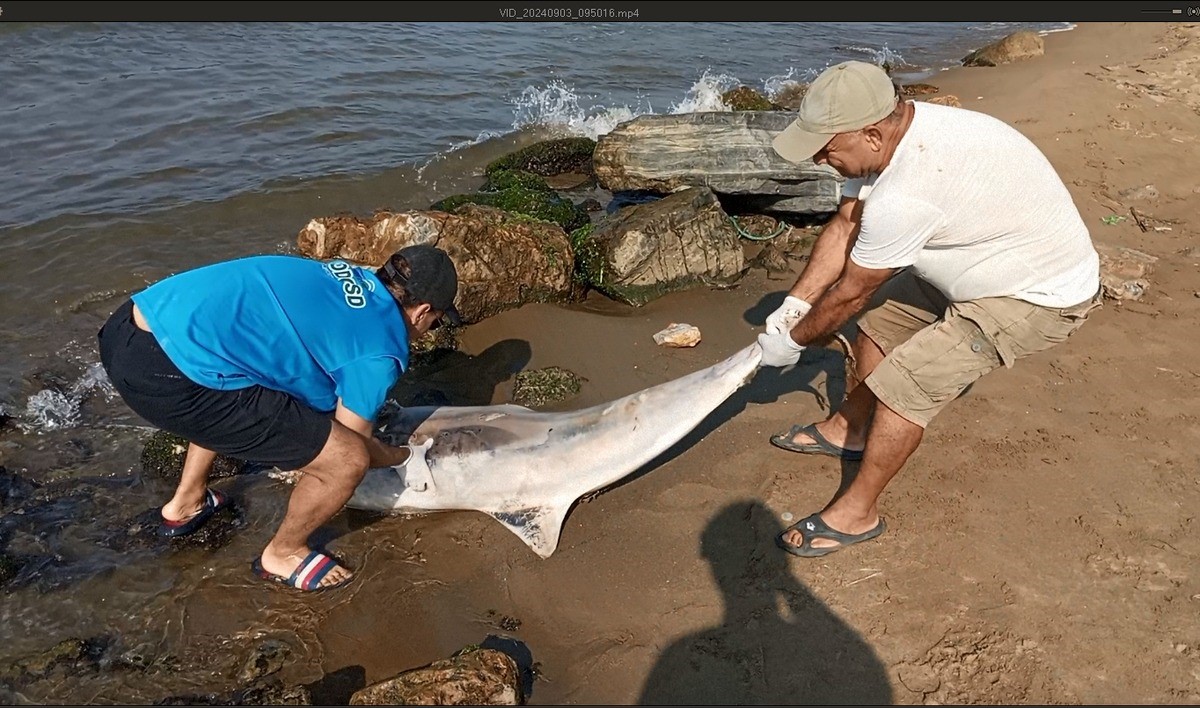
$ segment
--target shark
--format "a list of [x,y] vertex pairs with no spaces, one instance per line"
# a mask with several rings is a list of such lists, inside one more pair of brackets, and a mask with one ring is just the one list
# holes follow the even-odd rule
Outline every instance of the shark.
[[358,509],[409,514],[470,509],[489,515],[519,537],[538,557],[549,558],[557,549],[567,512],[580,497],[611,485],[643,467],[686,436],[730,396],[752,378],[760,364],[762,351],[756,342],[716,364],[613,401],[574,411],[542,412],[514,404],[401,408],[380,436],[413,449],[409,459],[400,466],[369,469],[345,506]]

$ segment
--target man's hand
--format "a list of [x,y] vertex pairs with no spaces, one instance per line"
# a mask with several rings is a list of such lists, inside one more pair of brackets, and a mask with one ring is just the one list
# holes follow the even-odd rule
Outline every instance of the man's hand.
[[781,332],[789,332],[811,309],[811,304],[799,298],[788,295],[779,308],[766,318],[765,329],[768,334],[777,334]]
[[408,446],[396,447],[388,445],[374,436],[373,423],[363,418],[344,406],[339,398],[334,416],[335,420],[350,430],[358,434],[363,440],[369,456],[369,467],[392,466],[402,464],[409,458],[411,452]]
[[793,340],[789,331],[774,333],[764,333],[759,335],[758,342],[763,351],[761,362],[762,366],[782,367],[796,364],[804,348]]

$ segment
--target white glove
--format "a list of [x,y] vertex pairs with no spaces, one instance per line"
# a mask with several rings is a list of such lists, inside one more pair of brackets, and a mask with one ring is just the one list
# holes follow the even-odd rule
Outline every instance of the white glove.
[[430,438],[425,443],[418,445],[406,445],[410,450],[410,456],[403,464],[391,466],[401,478],[406,487],[418,492],[435,491],[435,486],[432,474],[427,462],[426,455],[434,440]]
[[802,351],[806,348],[794,342],[789,331],[775,333],[763,333],[758,336],[758,342],[762,350],[761,366],[782,367],[797,364]]
[[765,327],[767,333],[774,334],[781,332],[788,332],[811,310],[812,304],[788,294],[780,307],[766,318]]

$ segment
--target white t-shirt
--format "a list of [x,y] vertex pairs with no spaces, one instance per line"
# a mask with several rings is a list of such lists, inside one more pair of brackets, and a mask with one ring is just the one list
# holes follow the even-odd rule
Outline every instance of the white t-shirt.
[[860,233],[849,257],[858,265],[875,269],[910,267],[954,302],[1001,296],[1015,297],[1041,306],[1064,307],[1080,303],[1093,296],[1099,287],[1099,259],[1087,229],[1062,180],[1038,148],[1014,128],[993,117],[966,109],[916,102],[914,119],[882,174],[846,182],[843,195],[863,199]]

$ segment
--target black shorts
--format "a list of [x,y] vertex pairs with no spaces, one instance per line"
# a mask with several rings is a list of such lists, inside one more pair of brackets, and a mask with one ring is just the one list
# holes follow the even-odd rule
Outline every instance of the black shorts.
[[212,451],[244,461],[276,466],[285,470],[300,469],[313,461],[323,448],[332,430],[332,416],[319,412],[291,395],[256,385],[238,390],[216,390],[194,383],[172,363],[153,335],[137,327],[132,316],[133,302],[129,301],[116,310],[99,332],[99,350],[102,363],[114,387],[132,410],[153,425]]

